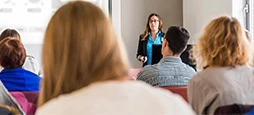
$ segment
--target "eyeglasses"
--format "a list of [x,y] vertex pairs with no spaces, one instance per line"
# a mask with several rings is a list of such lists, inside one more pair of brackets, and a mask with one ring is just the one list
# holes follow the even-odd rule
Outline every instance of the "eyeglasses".
[[155,23],[159,22],[159,20],[149,20],[149,24],[150,23],[154,22]]

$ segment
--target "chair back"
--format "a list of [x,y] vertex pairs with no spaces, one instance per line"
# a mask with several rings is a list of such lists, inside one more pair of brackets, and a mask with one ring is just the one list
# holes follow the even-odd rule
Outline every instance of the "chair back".
[[39,94],[39,92],[10,92],[10,93],[16,100],[23,110],[27,115],[34,115],[37,108],[37,102]]
[[161,86],[158,88],[162,88],[170,91],[173,93],[178,94],[187,102],[188,102],[187,90],[187,86]]
[[142,68],[131,68],[130,70],[129,68],[128,77],[128,78],[132,80],[136,80],[137,76],[141,69]]
[[215,112],[216,115],[227,115],[232,114],[236,115],[245,114],[249,112],[253,109],[254,105],[249,105],[235,104],[231,104],[233,105],[228,105],[222,106],[217,108]]
[[[25,113],[16,100],[5,87],[1,81],[0,79],[0,104],[7,106],[12,107],[18,110],[21,115],[25,115]],[[0,115],[1,113],[1,115],[3,114],[2,112],[4,111],[1,111]]]

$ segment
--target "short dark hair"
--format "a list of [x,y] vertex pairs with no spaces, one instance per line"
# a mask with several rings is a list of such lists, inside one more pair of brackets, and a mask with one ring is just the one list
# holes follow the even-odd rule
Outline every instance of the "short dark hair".
[[20,40],[20,34],[14,29],[6,29],[1,33],[0,37],[0,41],[1,41],[6,38],[9,37],[11,37],[16,38]]
[[169,27],[166,33],[165,39],[168,41],[168,45],[170,49],[173,53],[174,54],[178,54],[182,53],[184,49],[187,45],[189,38],[190,38],[189,33],[186,29],[178,26],[173,26]]
[[6,37],[8,38],[4,38],[0,43],[0,65],[5,68],[10,69],[12,69],[20,67],[24,64],[26,57],[26,52],[24,47],[20,40],[10,37]]

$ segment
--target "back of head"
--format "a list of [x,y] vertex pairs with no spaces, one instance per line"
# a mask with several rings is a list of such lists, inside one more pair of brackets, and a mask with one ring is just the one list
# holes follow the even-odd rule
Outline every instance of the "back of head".
[[166,33],[165,39],[168,41],[168,45],[170,49],[173,53],[173,55],[176,54],[181,54],[184,50],[187,45],[188,41],[190,37],[188,31],[184,28],[176,26],[172,26],[170,27],[169,27],[167,32]]
[[125,50],[123,49],[121,39],[117,38],[110,22],[101,9],[92,3],[83,1],[74,1],[67,4],[58,9],[50,21],[46,30],[43,48],[43,64],[44,76],[41,93],[39,101],[39,105],[41,105],[49,100],[62,94],[69,93],[84,87],[94,82],[101,81],[121,79],[128,73],[128,65],[126,57]]
[[26,52],[23,45],[22,44],[19,39],[8,37],[6,38],[4,38],[0,43],[0,65],[5,68],[10,69],[19,68],[17,67],[22,67],[22,66],[24,63],[26,56]]
[[227,16],[222,16],[212,20],[205,28],[203,33],[199,39],[198,42],[196,49],[194,51],[194,56],[197,61],[198,67],[200,68],[208,66],[230,66],[243,65],[247,64],[250,60],[251,43],[251,39],[247,38],[244,32],[244,29],[236,18]]
[[6,29],[1,33],[0,37],[0,41],[1,41],[5,38],[10,37],[16,38],[20,40],[20,34],[14,29]]

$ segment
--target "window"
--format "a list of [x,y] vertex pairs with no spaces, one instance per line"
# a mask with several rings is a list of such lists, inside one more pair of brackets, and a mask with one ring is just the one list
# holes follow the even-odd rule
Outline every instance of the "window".
[[253,0],[246,0],[246,5],[244,9],[244,10],[246,14],[246,29],[250,31],[253,39],[254,35],[253,37],[254,33],[254,4]]
[[[18,30],[18,31],[21,35],[22,42],[25,44],[42,44],[44,33],[49,20],[55,11],[61,6],[71,0],[0,0],[0,32],[7,28],[12,28]],[[108,0],[89,0],[93,3],[97,5],[102,8],[106,15],[108,15],[109,8],[108,7]]]

